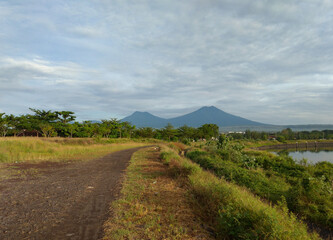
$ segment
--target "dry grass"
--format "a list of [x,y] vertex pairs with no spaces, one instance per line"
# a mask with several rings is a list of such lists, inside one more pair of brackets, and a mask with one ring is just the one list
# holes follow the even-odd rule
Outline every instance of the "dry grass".
[[126,178],[122,192],[122,197],[113,204],[114,216],[105,224],[106,232],[104,239],[213,239],[210,235],[208,231],[203,228],[204,224],[200,219],[193,211],[189,197],[186,189],[182,188],[181,183],[174,179],[170,174],[168,166],[162,163],[159,159],[159,151],[153,148],[141,150],[134,154],[127,172]]
[[24,138],[0,138],[0,162],[6,163],[29,162],[52,161],[69,161],[88,160],[103,156],[109,153],[140,146],[147,145],[146,143],[137,143],[128,141],[123,143],[108,143],[105,141],[90,139],[75,139],[53,138],[37,138],[28,137]]

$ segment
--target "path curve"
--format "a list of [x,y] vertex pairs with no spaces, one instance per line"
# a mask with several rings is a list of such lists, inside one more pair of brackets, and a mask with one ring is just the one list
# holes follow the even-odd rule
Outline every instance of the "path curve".
[[[0,239],[74,239],[86,240],[100,239],[103,235],[103,223],[108,218],[110,203],[117,198],[121,187],[120,180],[123,172],[126,168],[133,153],[140,148],[134,148],[113,153],[101,158],[89,161],[69,164],[56,164],[46,167],[42,164],[28,164],[28,167],[32,168],[36,167],[40,175],[23,180],[21,179],[14,179],[0,182]],[[21,165],[27,167],[26,163]]]

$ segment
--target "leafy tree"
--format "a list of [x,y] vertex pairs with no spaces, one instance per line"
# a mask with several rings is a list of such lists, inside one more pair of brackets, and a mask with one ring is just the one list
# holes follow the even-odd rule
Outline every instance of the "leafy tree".
[[58,119],[59,120],[63,123],[65,124],[73,121],[76,119],[76,116],[74,116],[74,112],[70,111],[60,111],[55,112],[55,113]]
[[153,128],[149,127],[144,127],[137,129],[135,132],[135,136],[138,137],[147,138],[151,138],[156,137],[156,132]]
[[173,126],[169,123],[168,122],[167,126],[166,126],[161,130],[162,138],[165,139],[169,140],[169,141],[176,136],[176,132],[177,133]]
[[131,137],[132,133],[132,132],[135,128],[135,126],[132,126],[129,122],[125,121],[126,122],[121,122],[120,125],[120,139],[123,135],[123,137]]
[[219,136],[219,127],[215,124],[205,124],[200,127],[199,128],[200,134],[203,138],[207,139],[216,138]]
[[0,113],[0,130],[1,136],[5,137],[8,131],[8,123],[5,113]]
[[197,138],[196,134],[197,132],[195,128],[187,126],[188,125],[185,125],[179,128],[178,129],[178,136],[182,139],[193,139]]
[[109,120],[102,120],[102,125],[105,129],[104,128],[105,137],[110,137],[112,136],[116,138],[119,134],[121,137],[121,125],[120,120],[119,122],[116,118],[112,118]]
[[42,123],[41,125],[40,123],[40,128],[42,132],[44,137],[47,137],[56,136],[56,134],[55,129],[51,125],[46,123]]
[[47,110],[41,110],[30,108],[29,109],[36,114],[33,116],[38,120],[42,122],[45,122],[50,123],[56,121],[58,118],[58,116],[56,112],[52,112],[51,110],[45,111]]
[[230,140],[228,136],[224,134],[220,134],[219,138],[218,139],[217,148],[219,149],[223,149],[223,150],[227,148],[229,144]]

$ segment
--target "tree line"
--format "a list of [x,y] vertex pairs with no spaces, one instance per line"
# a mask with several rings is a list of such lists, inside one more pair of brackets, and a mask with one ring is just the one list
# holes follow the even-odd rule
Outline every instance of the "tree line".
[[104,119],[98,122],[86,121],[81,122],[75,121],[76,119],[75,113],[71,111],[60,111],[42,110],[29,108],[32,113],[18,116],[14,116],[13,114],[7,115],[4,113],[0,113],[0,134],[2,137],[9,136],[24,136],[63,137],[71,137],[82,138],[89,137],[118,138],[153,138],[173,141],[180,140],[184,142],[193,140],[217,138],[219,134],[219,127],[215,124],[205,124],[198,128],[189,127],[185,125],[179,128],[174,128],[170,123],[161,129],[156,129],[149,127],[137,128],[129,122],[123,122],[115,118],[108,119]]
[[326,130],[320,131],[316,130],[310,131],[294,131],[293,132],[291,128],[287,128],[280,131],[274,132],[268,133],[270,132],[262,132],[246,130],[244,133],[229,133],[228,135],[232,137],[234,139],[243,139],[264,140],[275,139],[281,142],[283,142],[287,140],[310,140],[329,139],[333,139],[333,130]]

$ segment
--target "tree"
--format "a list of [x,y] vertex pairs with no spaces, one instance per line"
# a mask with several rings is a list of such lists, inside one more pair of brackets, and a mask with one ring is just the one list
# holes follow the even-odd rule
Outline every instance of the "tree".
[[102,120],[102,125],[105,129],[104,128],[105,137],[110,137],[112,136],[116,138],[117,136],[118,138],[118,134],[119,134],[121,138],[121,124],[116,118],[112,118],[109,120]]
[[54,129],[51,125],[46,123],[42,123],[41,125],[40,123],[40,128],[42,132],[44,137],[47,137],[56,136],[56,133]]
[[220,136],[218,138],[217,148],[220,149],[224,150],[228,147],[230,140],[228,136],[224,134],[220,134]]
[[219,135],[219,127],[215,124],[205,124],[198,128],[199,132],[200,131],[201,138],[202,137],[206,139],[217,138]]
[[8,123],[5,113],[0,113],[0,132],[2,137],[5,137],[8,131]]
[[135,128],[135,126],[132,126],[129,122],[125,121],[124,122],[120,122],[120,139],[122,136],[127,137],[131,137],[132,132]]
[[151,138],[155,137],[156,133],[154,129],[150,127],[144,127],[137,129],[135,132],[135,136],[138,137],[147,138]]
[[50,123],[56,121],[58,118],[58,116],[56,112],[52,112],[51,110],[45,111],[46,110],[41,110],[30,108],[29,109],[36,114],[33,116],[38,120],[42,122],[45,122]]
[[190,127],[186,125],[183,126],[178,128],[178,134],[181,139],[194,139],[196,134],[196,129],[192,127]]
[[65,124],[73,121],[76,119],[76,116],[74,116],[74,112],[70,111],[57,111],[56,113],[55,111],[56,117],[57,115],[58,120]]
[[168,122],[167,126],[164,127],[161,132],[162,134],[162,138],[167,139],[170,141],[172,138],[176,136],[176,131],[173,126],[169,123]]
[[292,132],[291,128],[285,128],[287,129],[283,129],[281,132],[282,137],[284,137],[284,139],[288,140],[292,140],[294,137],[293,130]]

